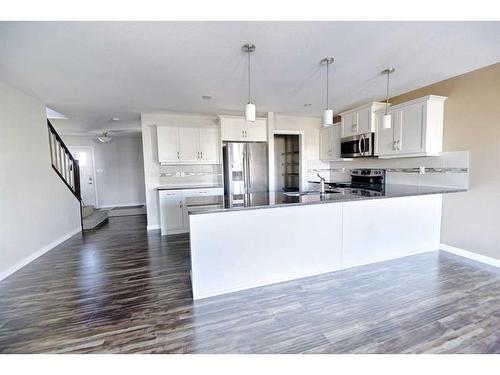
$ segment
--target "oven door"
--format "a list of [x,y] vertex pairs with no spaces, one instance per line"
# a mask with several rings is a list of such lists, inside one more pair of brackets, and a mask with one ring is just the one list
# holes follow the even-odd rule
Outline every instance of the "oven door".
[[374,133],[368,133],[344,138],[341,139],[341,157],[344,158],[369,157],[373,157],[373,149]]

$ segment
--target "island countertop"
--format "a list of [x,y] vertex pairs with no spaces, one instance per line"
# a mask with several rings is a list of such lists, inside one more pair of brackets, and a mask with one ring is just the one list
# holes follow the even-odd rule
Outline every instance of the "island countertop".
[[383,191],[373,191],[355,188],[339,188],[331,189],[336,192],[321,194],[318,192],[265,192],[249,193],[245,195],[220,195],[204,197],[192,197],[186,198],[186,203],[188,207],[188,211],[190,215],[222,212],[240,210],[266,209],[267,208],[302,205],[321,204],[377,199],[381,199],[434,194],[440,194],[464,192],[468,189],[444,187],[386,184]]

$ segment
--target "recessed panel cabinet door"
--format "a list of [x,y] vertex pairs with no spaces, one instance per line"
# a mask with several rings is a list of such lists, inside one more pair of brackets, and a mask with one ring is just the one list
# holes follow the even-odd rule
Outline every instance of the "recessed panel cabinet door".
[[179,146],[180,158],[181,162],[192,162],[196,163],[200,160],[199,147],[199,128],[181,127],[179,130]]
[[162,234],[166,234],[167,231],[178,230],[182,230],[184,227],[183,198],[182,194],[176,193],[171,193],[169,192],[160,194],[160,206],[161,224],[161,228]]
[[376,133],[376,142],[375,155],[379,155],[382,156],[387,155],[391,155],[396,153],[395,147],[394,134],[395,122],[397,124],[396,113],[392,113],[391,122],[391,128],[387,129],[383,129],[383,118],[385,114],[384,110],[376,113],[375,117]]
[[246,122],[243,128],[244,132],[244,140],[251,142],[267,142],[267,121],[264,119],[258,119],[254,122]]
[[357,133],[370,133],[371,131],[371,108],[369,107],[357,111]]
[[356,112],[351,112],[344,115],[342,115],[341,124],[341,137],[346,137],[351,136],[357,133],[357,119]]
[[218,130],[217,128],[199,128],[199,144],[200,156],[202,161],[208,163],[217,163],[219,159],[218,157],[219,153]]
[[178,151],[179,141],[179,130],[177,127],[159,126],[157,128],[158,152],[159,163],[166,163],[179,162],[179,155]]
[[425,151],[425,143],[424,139],[425,135],[424,113],[425,109],[425,103],[418,103],[405,107],[401,112],[402,119],[401,124],[401,134],[399,138],[399,151],[402,153],[417,153]]
[[320,142],[319,146],[320,156],[320,160],[331,160],[332,158],[333,152],[332,148],[333,144],[331,138],[331,133],[330,128],[321,128],[319,132]]

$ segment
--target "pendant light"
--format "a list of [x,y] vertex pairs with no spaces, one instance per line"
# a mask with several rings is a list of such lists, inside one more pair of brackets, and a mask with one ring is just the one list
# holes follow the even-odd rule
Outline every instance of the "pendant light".
[[332,62],[334,61],[333,57],[325,57],[324,59],[320,61],[322,65],[326,65],[326,107],[324,111],[323,112],[323,125],[333,125],[333,111],[330,107],[329,92],[330,87],[329,83],[330,79],[330,65],[334,63]]
[[245,118],[247,122],[255,122],[256,118],[256,108],[255,104],[251,102],[251,73],[250,54],[255,51],[256,45],[248,43],[242,46],[242,50],[247,53],[248,59],[248,102],[245,108]]
[[329,106],[329,66],[334,63],[334,58],[332,57],[327,57],[323,59],[319,62],[323,65],[326,65],[326,107],[323,114],[323,124],[326,125],[333,125],[333,111]]
[[386,97],[386,100],[385,113],[383,117],[383,121],[382,126],[383,129],[390,129],[392,125],[392,117],[389,113],[388,115],[388,108],[389,102],[388,104],[389,96],[389,80],[390,74],[392,74],[395,70],[395,68],[389,68],[382,71],[382,75],[383,74],[387,75]]

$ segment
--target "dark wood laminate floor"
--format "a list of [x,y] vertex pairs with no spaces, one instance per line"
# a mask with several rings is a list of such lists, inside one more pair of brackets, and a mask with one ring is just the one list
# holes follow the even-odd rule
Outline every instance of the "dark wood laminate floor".
[[193,303],[190,290],[188,236],[182,235],[161,238],[158,232],[145,232],[145,216],[113,217],[98,230],[74,237],[0,283],[0,353],[136,353],[463,353],[500,353],[500,270],[441,252],[434,252],[197,301]]

